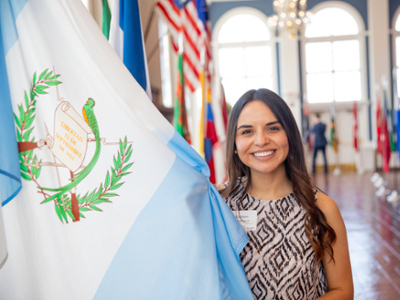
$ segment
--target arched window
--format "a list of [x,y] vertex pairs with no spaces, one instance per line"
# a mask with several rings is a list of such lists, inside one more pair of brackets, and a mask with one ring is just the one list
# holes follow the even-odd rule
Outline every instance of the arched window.
[[362,54],[361,50],[364,43],[362,34],[364,25],[359,13],[351,6],[345,3],[331,2],[325,2],[316,6],[312,11],[314,14],[310,23],[306,27],[303,39],[304,54],[303,58],[303,75],[305,75],[305,84],[304,89],[309,103],[357,101],[363,99],[363,91],[364,83],[363,79],[364,69],[361,58]]
[[253,88],[267,88],[277,91],[277,76],[275,44],[273,42],[272,36],[267,25],[267,16],[256,9],[240,7],[230,11],[221,17],[215,26],[213,33],[214,54],[217,72],[224,88],[227,102],[233,105],[244,92]]

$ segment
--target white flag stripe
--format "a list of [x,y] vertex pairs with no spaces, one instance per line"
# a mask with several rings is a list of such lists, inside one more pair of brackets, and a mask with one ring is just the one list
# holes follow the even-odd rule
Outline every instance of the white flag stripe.
[[[124,37],[123,32],[119,25],[119,18],[112,17],[111,19],[110,28],[110,34],[109,41],[110,43],[113,47],[118,56],[123,60],[123,43]],[[115,0],[113,4],[112,15],[112,16],[119,15],[120,12],[119,1]]]

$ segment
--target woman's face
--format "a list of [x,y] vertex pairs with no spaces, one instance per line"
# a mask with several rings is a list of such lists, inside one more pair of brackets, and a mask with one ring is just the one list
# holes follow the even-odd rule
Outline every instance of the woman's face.
[[242,162],[250,168],[252,176],[259,172],[261,174],[273,172],[279,168],[284,168],[284,162],[287,157],[289,150],[289,145],[286,133],[283,128],[267,105],[260,101],[252,101],[244,106],[239,116],[237,124],[235,141],[237,154]]

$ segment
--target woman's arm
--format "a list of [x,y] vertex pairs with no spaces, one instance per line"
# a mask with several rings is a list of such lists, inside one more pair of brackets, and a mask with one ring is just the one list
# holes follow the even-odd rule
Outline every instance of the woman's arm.
[[317,199],[317,205],[324,214],[327,220],[328,224],[332,227],[336,234],[336,240],[332,246],[334,253],[334,262],[331,258],[329,254],[325,251],[322,261],[326,275],[328,288],[328,292],[323,296],[317,299],[325,300],[332,299],[342,300],[353,299],[354,296],[352,274],[348,246],[347,235],[345,225],[337,205],[332,199],[319,191]]

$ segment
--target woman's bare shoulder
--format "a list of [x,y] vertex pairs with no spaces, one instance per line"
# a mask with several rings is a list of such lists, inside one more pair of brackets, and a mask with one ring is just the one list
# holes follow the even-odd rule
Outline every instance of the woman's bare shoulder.
[[339,208],[337,204],[334,200],[324,193],[320,191],[319,191],[317,195],[317,199],[316,204],[318,207],[324,214],[327,219],[328,223],[334,223],[334,224],[338,222],[343,223],[342,217]]

